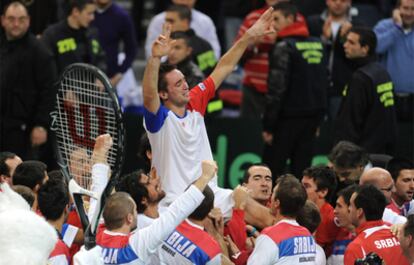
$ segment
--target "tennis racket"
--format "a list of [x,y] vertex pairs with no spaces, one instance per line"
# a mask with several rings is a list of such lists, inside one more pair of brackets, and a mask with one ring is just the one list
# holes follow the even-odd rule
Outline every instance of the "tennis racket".
[[[54,135],[58,163],[64,175],[68,181],[69,190],[74,199],[75,205],[84,230],[86,250],[94,247],[96,231],[101,213],[106,199],[110,194],[114,186],[119,178],[124,158],[124,127],[121,110],[116,93],[105,74],[97,68],[91,65],[80,63],[75,63],[65,68],[58,82],[58,90],[55,105],[55,109],[51,114],[52,120],[51,129]],[[114,143],[108,152],[107,161],[111,171],[111,177],[106,188],[100,198],[90,190],[91,186],[91,159],[96,137],[103,134],[110,134]],[[94,215],[88,219],[88,197],[95,197],[98,201]]]

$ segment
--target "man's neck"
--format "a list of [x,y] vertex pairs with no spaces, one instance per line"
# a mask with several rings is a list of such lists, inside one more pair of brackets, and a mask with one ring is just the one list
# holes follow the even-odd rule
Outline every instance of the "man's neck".
[[164,102],[165,106],[166,107],[180,117],[183,117],[185,115],[186,111],[186,106],[181,107],[171,104],[167,101],[168,102]]
[[149,217],[154,219],[159,217],[158,207],[158,203],[152,203],[151,205],[150,203],[144,211],[143,214]]
[[340,22],[347,21],[348,19],[348,12],[347,12],[342,15],[335,15],[328,11],[328,16],[330,16],[332,20],[332,21],[336,22]]
[[128,234],[131,232],[131,227],[126,224],[123,224],[122,227],[118,228],[119,229],[107,230],[114,233]]
[[47,222],[55,228],[60,234],[62,231],[62,229],[64,221],[64,215],[62,215],[59,219],[55,220],[47,220]]
[[204,221],[206,220],[200,220],[202,221],[198,220],[197,220],[190,218],[187,219],[191,222],[192,222],[192,223],[204,228]]
[[399,197],[393,194],[392,197],[392,199],[398,207],[404,206],[403,205],[406,201],[403,199],[402,199]]
[[80,25],[79,24],[72,16],[68,16],[67,18],[67,22],[70,28],[75,29],[80,29]]
[[317,206],[319,210],[320,209],[325,205],[326,201],[325,199],[318,199],[314,202]]

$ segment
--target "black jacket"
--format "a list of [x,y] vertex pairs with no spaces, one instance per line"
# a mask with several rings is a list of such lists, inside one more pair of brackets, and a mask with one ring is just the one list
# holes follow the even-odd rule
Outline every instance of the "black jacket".
[[188,84],[190,89],[194,87],[204,80],[206,78],[205,77],[201,71],[195,63],[190,60],[190,58],[188,58],[180,62],[177,66],[178,70],[179,70],[183,73]]
[[269,66],[268,87],[267,102],[263,119],[263,130],[271,132],[275,129],[278,119],[284,118],[307,117],[322,116],[326,106],[327,73],[322,44],[319,39],[308,36],[308,32],[304,23],[298,22],[278,33],[277,41],[269,55]]
[[217,62],[212,46],[207,41],[200,37],[195,34],[194,30],[191,29],[185,32],[189,36],[192,50],[192,58],[194,62],[199,68],[205,76],[209,76],[214,69]]
[[23,130],[28,130],[34,126],[40,125],[48,129],[49,121],[49,113],[53,108],[55,100],[56,88],[54,85],[57,79],[57,73],[52,54],[30,33],[26,34],[23,38],[13,41],[7,41],[3,32],[0,32],[0,97],[1,103],[0,110],[0,123],[2,128],[6,130],[14,128],[19,128]]
[[70,28],[66,20],[63,20],[55,24],[54,24],[47,28],[42,36],[42,40],[54,55],[59,74],[61,73],[65,67],[73,63],[82,62],[91,64],[96,66],[105,72],[106,68],[106,64],[104,52],[98,41],[97,29],[91,27],[87,28],[74,29]]
[[393,93],[393,85],[390,77],[386,69],[377,62],[375,57],[369,57],[355,61],[357,69],[353,74],[351,79],[344,93],[345,95],[342,102],[335,125],[335,141],[346,140],[350,141],[364,148],[370,153],[380,153],[393,154],[394,145],[396,137],[396,122]]

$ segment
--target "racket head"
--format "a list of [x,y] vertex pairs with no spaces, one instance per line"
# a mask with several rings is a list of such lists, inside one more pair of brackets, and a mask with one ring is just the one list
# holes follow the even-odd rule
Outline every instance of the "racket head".
[[[108,153],[107,161],[112,174],[106,190],[111,190],[119,177],[124,160],[125,129],[121,110],[116,93],[105,74],[97,68],[91,65],[82,63],[76,63],[66,67],[62,73],[58,82],[58,91],[56,97],[55,110],[51,113],[52,119],[51,129],[54,135],[54,141],[58,163],[68,182],[76,182],[77,185],[68,185],[76,188],[72,195],[85,232],[88,229],[95,233],[99,217],[94,216],[90,219],[96,220],[91,229],[89,225],[85,200],[83,198],[90,195],[78,188],[79,186],[85,190],[91,190],[91,173],[92,163],[91,159],[96,137],[106,133],[110,134],[114,142]],[[105,201],[108,192],[104,192],[100,201]],[[98,207],[96,215],[100,214],[102,206]]]

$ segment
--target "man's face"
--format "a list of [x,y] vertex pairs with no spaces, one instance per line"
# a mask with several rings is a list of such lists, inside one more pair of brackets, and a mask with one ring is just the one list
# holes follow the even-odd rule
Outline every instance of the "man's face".
[[178,12],[167,11],[166,13],[165,20],[167,23],[171,24],[171,32],[182,31],[187,31],[189,28],[189,21],[186,19],[181,19],[179,16]]
[[4,162],[8,168],[9,172],[7,173],[10,175],[1,175],[0,180],[0,182],[4,181],[10,185],[11,187],[12,183],[13,175],[17,166],[22,163],[22,161],[20,157],[16,155],[12,158],[6,159]]
[[164,75],[167,82],[167,92],[160,92],[161,98],[166,102],[170,102],[172,105],[180,107],[184,106],[188,103],[190,98],[189,95],[189,88],[184,76],[179,70],[176,69]]
[[279,201],[275,199],[279,185],[276,185],[273,189],[273,191],[271,195],[271,203],[270,207],[271,213],[272,215],[277,216],[279,212]]
[[82,187],[88,189],[90,188],[91,180],[91,160],[88,154],[86,149],[82,148],[76,148],[70,155],[69,166],[69,170],[77,183],[78,184]]
[[184,39],[176,39],[176,40],[168,56],[168,63],[171,64],[176,65],[183,61],[188,57],[191,55],[192,49],[186,43]]
[[327,0],[326,3],[327,6],[330,14],[334,17],[341,17],[346,15],[351,4],[351,1],[349,0]]
[[401,3],[399,9],[401,16],[401,18],[405,27],[409,28],[413,26],[414,26],[414,0],[401,0]]
[[381,182],[380,180],[377,188],[379,188],[386,198],[387,203],[390,203],[393,192],[395,192],[395,187],[394,182],[391,176],[390,176],[386,178],[382,178]]
[[413,199],[414,189],[414,169],[404,169],[402,170],[401,170],[399,175],[396,180],[395,185],[396,190],[393,195],[397,197],[402,201],[407,202],[405,201],[410,201]]
[[336,204],[334,211],[334,214],[337,219],[340,226],[341,227],[346,227],[350,225],[351,223],[350,213],[348,205],[345,202],[343,197],[341,196],[337,199]]
[[398,241],[400,242],[400,246],[403,251],[404,256],[409,257],[411,257],[414,250],[414,239],[412,235],[409,235],[405,236],[403,230],[404,232],[405,226],[408,224],[404,224],[401,230],[402,230],[401,232],[397,234]]
[[368,47],[364,46],[363,48],[360,44],[360,36],[354,32],[350,32],[347,36],[346,41],[344,45],[345,54],[348,59],[355,59],[359,58],[366,57],[368,53]]
[[140,179],[140,183],[144,184],[147,189],[149,198],[149,203],[152,203],[161,201],[165,196],[165,192],[162,190],[159,177],[158,176],[154,177],[151,177],[147,175],[143,174],[142,174]]
[[264,203],[268,202],[272,192],[272,175],[270,169],[264,166],[251,166],[248,171],[249,175],[248,182],[242,185],[248,188],[251,192],[250,196],[255,200],[260,201],[258,202]]
[[305,175],[303,177],[301,182],[305,189],[306,190],[308,199],[315,203],[315,205],[318,201],[320,197],[319,191],[318,190],[317,185],[313,178],[310,177]]
[[12,5],[8,7],[5,13],[1,18],[1,23],[5,31],[6,36],[8,40],[14,40],[22,38],[27,32],[30,25],[30,19],[26,10],[22,5]]
[[134,206],[131,214],[132,216],[132,221],[130,227],[130,231],[134,231],[137,227],[137,216],[138,214],[136,208],[137,208],[136,204],[132,198],[131,197],[129,198],[131,202],[132,202]]
[[277,10],[273,12],[273,16],[274,22],[273,24],[274,30],[278,32],[282,30],[294,22],[293,16],[287,16],[286,18],[280,10]]
[[359,179],[362,173],[364,168],[363,166],[359,166],[354,168],[341,168],[334,165],[333,164],[333,169],[338,177],[340,182],[353,183],[357,182]]
[[73,15],[80,27],[87,28],[94,19],[94,13],[96,9],[96,5],[94,4],[86,4],[82,10],[78,10],[76,7],[73,11]]
[[180,5],[184,5],[190,8],[193,8],[195,4],[196,0],[172,0],[173,4]]
[[357,193],[353,193],[353,195],[351,196],[349,208],[349,214],[351,221],[352,225],[353,225],[356,227],[360,226],[359,225],[359,221],[358,210],[355,205],[355,198],[357,197]]

